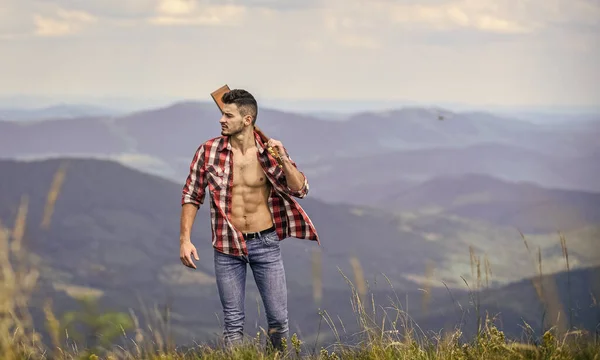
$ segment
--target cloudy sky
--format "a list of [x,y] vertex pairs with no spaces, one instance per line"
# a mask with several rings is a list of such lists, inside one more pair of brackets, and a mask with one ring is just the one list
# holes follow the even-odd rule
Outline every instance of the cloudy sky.
[[600,40],[600,0],[592,0],[197,0],[0,0],[0,95],[27,94],[70,97],[78,96],[180,97],[206,100],[207,94],[223,84],[246,88],[261,98],[302,99],[310,98],[411,100],[421,102],[457,102],[470,104],[521,105],[598,105],[600,101]]

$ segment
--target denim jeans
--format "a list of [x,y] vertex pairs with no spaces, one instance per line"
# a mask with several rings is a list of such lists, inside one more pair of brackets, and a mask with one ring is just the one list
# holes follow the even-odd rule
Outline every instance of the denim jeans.
[[275,349],[281,349],[282,338],[288,337],[287,287],[284,268],[281,255],[280,242],[275,231],[273,231],[247,241],[248,256],[233,256],[214,251],[214,261],[216,281],[224,315],[224,326],[223,337],[226,346],[236,345],[242,343],[245,314],[244,305],[247,264],[249,264],[264,305],[268,326],[268,332],[271,343]]

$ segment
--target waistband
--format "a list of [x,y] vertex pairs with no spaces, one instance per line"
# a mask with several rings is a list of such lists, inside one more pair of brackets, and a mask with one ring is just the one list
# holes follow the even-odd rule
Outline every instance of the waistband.
[[274,225],[269,228],[258,232],[243,233],[244,239],[246,240],[250,240],[255,239],[262,235],[264,235],[273,231],[275,231],[275,227]]

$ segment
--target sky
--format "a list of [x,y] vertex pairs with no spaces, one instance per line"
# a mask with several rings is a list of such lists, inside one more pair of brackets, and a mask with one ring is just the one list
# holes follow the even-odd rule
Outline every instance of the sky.
[[176,98],[210,100],[209,93],[225,83],[234,88],[245,88],[261,99],[397,100],[432,103],[451,102],[479,105],[516,106],[595,106],[600,104],[600,0],[220,0],[0,0],[0,96],[27,95],[47,96],[65,100],[89,97]]

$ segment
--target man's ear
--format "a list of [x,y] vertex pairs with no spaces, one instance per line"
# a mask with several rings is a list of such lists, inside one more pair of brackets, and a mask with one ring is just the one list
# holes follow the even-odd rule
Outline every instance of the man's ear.
[[252,117],[251,115],[248,115],[244,116],[244,122],[246,126],[248,126],[252,125]]

